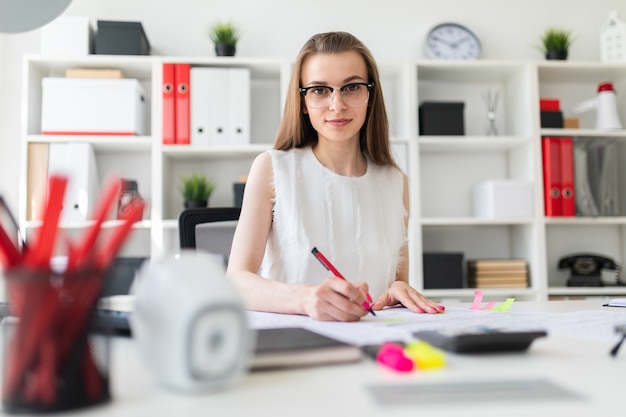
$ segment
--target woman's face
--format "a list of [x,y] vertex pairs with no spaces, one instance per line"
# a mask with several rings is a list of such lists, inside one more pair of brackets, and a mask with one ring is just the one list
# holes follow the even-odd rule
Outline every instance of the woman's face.
[[[333,54],[317,54],[308,56],[302,64],[301,87],[322,86],[328,86],[334,88],[327,105],[321,108],[313,108],[307,104],[307,100],[305,95],[305,108],[304,112],[308,114],[313,127],[318,133],[318,141],[359,141],[359,132],[364,123],[369,103],[365,102],[360,105],[347,105],[339,89],[347,84],[368,82],[368,76],[365,62],[359,53],[354,51]],[[310,89],[307,94],[313,94]]]

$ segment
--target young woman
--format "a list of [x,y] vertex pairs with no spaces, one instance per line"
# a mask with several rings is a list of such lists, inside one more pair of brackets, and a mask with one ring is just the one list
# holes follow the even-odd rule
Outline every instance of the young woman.
[[[257,156],[251,168],[246,186],[240,219],[234,236],[227,274],[243,298],[246,307],[252,310],[306,315],[319,320],[356,321],[368,313],[368,306],[377,309],[400,303],[414,312],[441,313],[444,309],[409,286],[407,249],[408,189],[406,177],[396,165],[390,153],[388,121],[376,64],[369,50],[356,37],[344,32],[316,34],[305,43],[295,62],[282,120],[273,149]],[[346,279],[341,279],[328,272],[312,253],[313,248],[319,250]]]

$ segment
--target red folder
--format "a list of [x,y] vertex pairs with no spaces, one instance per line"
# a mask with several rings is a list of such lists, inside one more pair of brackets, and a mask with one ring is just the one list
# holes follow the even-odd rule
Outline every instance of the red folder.
[[552,137],[543,137],[542,142],[543,165],[544,187],[544,194],[545,216],[561,216],[563,211],[561,193],[561,162],[560,153],[561,155],[560,139]]
[[562,212],[562,216],[574,216],[576,215],[574,179],[574,160],[573,139],[570,137],[564,137],[559,139],[560,147],[561,171],[561,190]]
[[175,120],[176,130],[176,144],[190,144],[190,98],[189,93],[190,85],[189,81],[190,73],[190,64],[186,63],[177,63],[175,66],[175,78],[176,82],[175,97],[176,116]]
[[175,114],[176,116],[174,90],[175,78],[174,63],[165,63],[163,67],[162,94],[163,116],[162,125],[162,144],[175,144],[176,140],[175,123]]

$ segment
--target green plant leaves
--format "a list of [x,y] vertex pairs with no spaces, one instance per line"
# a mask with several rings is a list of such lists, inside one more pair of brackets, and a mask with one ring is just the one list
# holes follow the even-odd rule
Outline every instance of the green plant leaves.
[[182,194],[185,201],[191,201],[206,202],[216,185],[213,181],[209,181],[204,175],[193,174],[188,177],[183,177],[181,189]]
[[217,22],[211,26],[209,30],[209,36],[213,42],[217,45],[218,44],[230,45],[235,46],[238,41],[240,37],[240,33],[238,27],[234,23],[230,22]]
[[555,51],[568,51],[571,46],[573,39],[571,31],[557,28],[551,28],[547,29],[543,36],[541,37],[541,41],[543,45],[544,52]]

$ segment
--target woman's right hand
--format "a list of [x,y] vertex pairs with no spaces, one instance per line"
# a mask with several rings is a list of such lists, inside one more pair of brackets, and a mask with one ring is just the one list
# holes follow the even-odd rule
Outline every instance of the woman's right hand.
[[304,300],[304,309],[307,315],[314,319],[322,321],[338,321],[347,322],[358,321],[362,317],[368,314],[368,310],[364,308],[364,305],[368,305],[366,297],[367,297],[368,287],[366,283],[351,283],[334,276],[330,276],[317,286],[311,286]]

